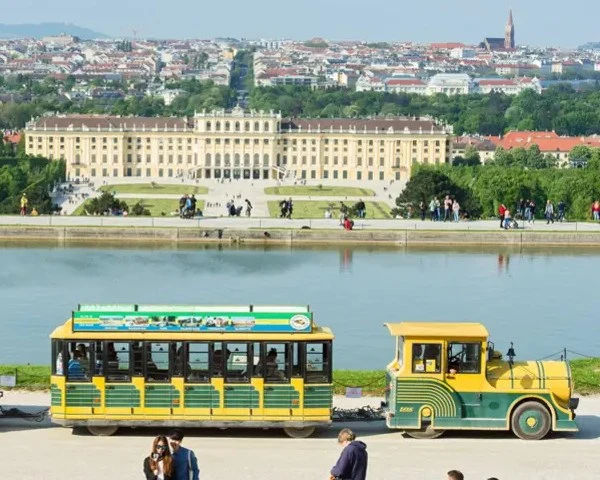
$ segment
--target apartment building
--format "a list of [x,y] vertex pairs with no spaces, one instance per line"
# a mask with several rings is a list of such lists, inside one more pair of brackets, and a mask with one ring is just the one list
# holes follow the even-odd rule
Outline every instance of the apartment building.
[[410,176],[411,166],[417,163],[447,163],[451,160],[452,127],[444,125],[431,118],[411,118],[319,119],[285,118],[274,112],[246,112],[240,109],[229,111],[219,110],[198,113],[188,118],[164,117],[127,117],[96,115],[56,115],[39,117],[30,121],[25,128],[27,154],[66,160],[68,178],[138,177],[157,178],[241,179],[250,180],[292,178],[315,180],[355,180],[376,181],[405,180]]

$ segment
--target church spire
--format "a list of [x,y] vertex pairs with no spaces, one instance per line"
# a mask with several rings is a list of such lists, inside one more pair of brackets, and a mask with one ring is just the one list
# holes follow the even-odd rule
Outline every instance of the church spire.
[[515,49],[515,31],[514,27],[512,9],[510,9],[509,14],[508,21],[505,28],[505,38],[504,47],[506,50]]

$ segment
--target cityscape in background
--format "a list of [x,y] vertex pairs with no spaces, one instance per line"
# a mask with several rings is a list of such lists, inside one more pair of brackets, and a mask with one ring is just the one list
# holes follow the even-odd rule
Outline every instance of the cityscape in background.
[[[120,176],[259,179],[408,180],[412,165],[450,163],[475,151],[482,164],[494,158],[497,147],[505,149],[538,147],[542,155],[550,155],[559,167],[578,166],[581,160],[568,156],[575,146],[600,147],[598,133],[570,135],[550,129],[522,128],[507,133],[501,128],[445,128],[430,138],[423,137],[423,127],[392,130],[395,141],[377,151],[362,149],[361,131],[374,135],[363,141],[377,144],[389,128],[359,126],[354,122],[309,122],[309,132],[299,127],[310,114],[287,111],[265,109],[256,98],[249,98],[252,91],[276,94],[279,105],[290,98],[273,88],[297,88],[312,91],[446,97],[501,94],[513,98],[525,92],[539,94],[556,85],[566,85],[576,91],[595,88],[600,77],[600,45],[590,44],[575,50],[519,46],[516,19],[511,9],[504,20],[504,35],[488,35],[475,45],[453,42],[424,44],[352,41],[337,42],[315,37],[306,41],[225,38],[208,40],[82,39],[70,34],[0,40],[0,102],[7,110],[12,105],[34,103],[37,108],[15,114],[4,122],[4,143],[16,145],[28,120],[26,149],[28,154],[66,160],[68,178]],[[269,115],[276,120],[272,131],[258,141],[267,148],[243,150],[234,145],[258,139],[242,138],[252,129],[232,128],[245,109],[250,117]],[[316,115],[321,118],[366,117],[357,108],[328,105]],[[198,111],[221,117],[210,129],[196,129]],[[106,142],[106,130],[116,141],[110,152],[93,152],[91,141]],[[161,151],[163,142],[188,142],[185,153]],[[429,125],[431,115],[407,117],[406,123]],[[345,142],[343,152],[328,152],[328,142]],[[395,116],[388,103],[376,115]],[[175,136],[156,135],[168,123]],[[119,121],[120,114],[139,116],[137,121]],[[223,137],[227,149],[214,145]],[[88,131],[80,144],[80,131]],[[308,142],[310,149],[300,147],[301,142]],[[502,31],[502,19],[498,19],[498,32]],[[92,115],[109,114],[99,120]],[[231,134],[224,128],[231,121]],[[433,123],[448,123],[435,117]],[[130,131],[124,136],[113,132]],[[437,147],[428,149],[429,140]],[[155,133],[136,133],[136,129]],[[222,123],[222,132],[215,130]]]
[[[511,10],[504,26],[504,35],[484,37],[479,44],[472,45],[456,42],[419,44],[411,43],[348,41],[338,42],[321,38],[314,38],[303,42],[288,40],[249,40],[223,39],[201,40],[175,40],[117,39],[82,40],[75,36],[65,34],[35,38],[0,39],[0,74],[64,79],[72,75],[78,81],[62,93],[69,99],[101,96],[118,98],[133,94],[159,95],[168,104],[178,92],[165,89],[164,83],[174,79],[210,80],[218,85],[230,85],[235,51],[250,49],[254,51],[254,86],[296,85],[324,88],[341,87],[359,91],[403,92],[430,95],[438,93],[455,94],[502,92],[513,95],[527,89],[541,90],[559,81],[578,87],[600,78],[600,45],[591,43],[573,51],[554,48],[532,48],[518,44],[518,30]],[[90,84],[90,79],[144,81],[144,88],[111,90],[98,88]],[[2,88],[0,100],[21,99]],[[499,18],[498,31],[503,29]]]

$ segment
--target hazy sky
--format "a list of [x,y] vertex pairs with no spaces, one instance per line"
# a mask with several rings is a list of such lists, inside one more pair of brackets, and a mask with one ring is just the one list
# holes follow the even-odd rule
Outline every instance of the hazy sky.
[[54,21],[74,23],[113,36],[131,36],[134,28],[140,37],[171,38],[208,38],[218,36],[227,36],[253,38],[282,38],[304,39],[317,36],[333,39],[448,41],[479,42],[486,36],[502,36],[509,8],[513,7],[517,44],[575,46],[590,41],[600,41],[598,22],[600,15],[600,2],[596,0],[572,0],[568,2],[557,0],[381,0],[195,0],[24,0],[18,1],[0,0],[0,23],[33,23]]

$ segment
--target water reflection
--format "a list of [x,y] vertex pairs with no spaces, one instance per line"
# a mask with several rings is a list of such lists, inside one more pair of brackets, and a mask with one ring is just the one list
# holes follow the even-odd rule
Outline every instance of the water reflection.
[[342,272],[347,271],[351,271],[353,253],[353,249],[349,247],[346,247],[340,250],[340,271]]
[[[32,244],[3,243],[0,247],[0,300],[2,307],[0,345],[0,363],[48,363],[48,335],[56,325],[64,320],[78,303],[289,304],[310,304],[318,322],[331,327],[337,336],[334,360],[338,368],[379,368],[390,360],[394,344],[382,324],[388,321],[416,320],[435,321],[480,321],[486,324],[498,349],[505,352],[511,340],[518,346],[518,358],[538,358],[567,347],[575,351],[600,352],[600,328],[597,322],[597,273],[600,269],[600,249],[518,249],[489,247],[461,248],[383,248],[371,246],[347,247],[252,247],[203,245],[123,247],[117,243],[100,247],[74,243],[69,247],[37,242]],[[548,301],[549,292],[556,292],[557,282],[560,286],[560,308]],[[577,282],[567,282],[573,273],[577,272]]]
[[501,253],[498,256],[497,262],[498,266],[498,272],[501,273],[508,273],[510,260],[510,255]]

